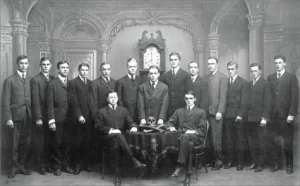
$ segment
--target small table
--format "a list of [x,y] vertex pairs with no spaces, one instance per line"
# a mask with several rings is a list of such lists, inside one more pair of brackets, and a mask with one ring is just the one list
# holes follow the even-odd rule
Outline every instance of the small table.
[[156,172],[157,168],[157,159],[164,155],[166,153],[162,152],[168,147],[179,147],[178,134],[179,133],[175,132],[166,131],[162,133],[148,133],[140,132],[128,133],[127,138],[128,142],[132,149],[134,154],[144,161],[151,172]]

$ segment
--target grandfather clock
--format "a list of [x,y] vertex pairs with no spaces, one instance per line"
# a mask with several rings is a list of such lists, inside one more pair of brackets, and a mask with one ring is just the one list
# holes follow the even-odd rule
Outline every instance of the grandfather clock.
[[142,37],[139,41],[139,60],[140,64],[139,65],[140,77],[141,77],[145,80],[147,79],[148,69],[151,65],[156,65],[159,67],[161,75],[165,70],[165,40],[162,36],[161,31],[157,30],[156,32],[158,37],[154,38],[152,32],[150,38],[147,37],[147,35],[148,31],[144,31],[142,35]]

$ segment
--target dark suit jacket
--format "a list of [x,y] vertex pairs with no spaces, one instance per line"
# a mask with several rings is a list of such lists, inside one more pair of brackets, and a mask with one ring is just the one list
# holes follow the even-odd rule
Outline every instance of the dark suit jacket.
[[[47,107],[46,111],[47,113],[47,117],[48,121],[54,118],[56,123],[60,123],[63,122],[66,117],[71,117],[68,104],[67,88],[59,78],[59,77],[54,78],[51,82],[50,81],[47,87],[46,101]],[[71,81],[67,80],[67,84],[71,83],[69,82]]]
[[78,120],[79,116],[83,116],[86,120],[89,118],[91,112],[90,97],[91,85],[92,81],[88,79],[87,80],[87,84],[86,84],[81,80],[79,76],[78,77],[70,81],[68,85],[69,106],[72,112],[72,116],[77,118]]
[[283,119],[288,117],[287,116],[289,115],[296,116],[298,108],[299,100],[299,92],[298,81],[295,75],[285,71],[285,73],[281,76],[279,80],[277,78],[277,73],[275,73],[269,76],[268,79],[271,85],[272,97],[272,116],[274,117],[277,111],[279,117]]
[[209,98],[209,102],[208,113],[215,115],[218,112],[225,113],[226,102],[228,86],[228,78],[222,73],[218,71],[213,75],[208,74],[210,75],[205,76],[204,80],[206,87],[208,90]]
[[195,105],[199,108],[206,110],[208,106],[208,92],[207,88],[205,88],[204,80],[199,76],[198,75],[194,82],[193,83],[190,77],[190,80],[192,85],[192,89],[195,94],[196,98]]
[[39,119],[46,120],[47,120],[46,107],[46,89],[48,85],[49,82],[54,79],[54,76],[50,75],[49,76],[49,80],[46,78],[42,72],[41,72],[32,78],[30,83],[31,91],[32,115],[33,121],[35,121]]
[[203,142],[206,135],[206,128],[207,122],[206,118],[205,111],[199,108],[195,107],[191,110],[187,111],[186,107],[182,107],[184,108],[177,109],[174,113],[166,123],[165,125],[168,127],[174,127],[180,132],[185,132],[188,130],[195,130],[198,134],[197,133],[198,137],[202,140],[200,141]]
[[249,94],[248,86],[248,82],[244,79],[239,76],[238,75],[233,83],[234,84],[228,84],[227,98],[226,105],[225,114],[224,118],[236,118],[236,116],[245,117],[247,117],[247,105],[249,97],[248,92]]
[[168,94],[168,87],[164,84],[158,81],[158,82],[155,89],[153,90],[151,86],[149,81],[144,83],[139,86],[138,106],[139,114],[139,119],[145,119],[147,120],[149,116],[153,116],[157,119],[155,120],[161,119],[166,120],[166,116],[168,107],[168,99],[169,101]]
[[91,88],[91,99],[92,113],[93,119],[98,109],[105,107],[106,105],[107,107],[107,95],[108,91],[112,90],[116,90],[116,80],[110,78],[110,82],[108,83],[104,80],[102,76],[100,76],[100,77],[92,81]]
[[109,106],[106,106],[106,107],[99,109],[96,114],[95,121],[95,129],[99,131],[101,135],[108,135],[109,131],[111,128],[118,129],[124,134],[126,130],[126,129],[130,129],[137,126],[134,122],[126,108],[119,106],[116,107],[116,110],[112,110]]
[[31,100],[30,85],[30,81],[31,77],[27,73],[25,81],[25,85],[22,80],[22,79],[19,74],[16,72],[14,74],[5,79],[3,86],[2,101],[3,111],[3,121],[5,122],[9,120],[18,121],[24,119],[26,115],[26,109],[28,112],[30,118],[31,116]]
[[159,80],[163,83],[167,85],[169,90],[169,99],[168,114],[169,118],[175,111],[177,109],[185,106],[184,96],[188,91],[192,90],[192,86],[189,73],[181,69],[179,69],[175,76],[173,80],[171,70],[167,72],[160,76]]
[[270,84],[265,80],[264,80],[261,76],[257,82],[256,82],[254,86],[253,85],[253,81],[250,81],[248,85],[249,87],[249,92],[248,117],[248,121],[253,121],[257,122],[261,121],[262,117],[268,120],[270,119],[271,105],[272,96],[271,93]]
[[118,80],[117,83],[117,91],[120,104],[121,105],[125,107],[129,112],[133,119],[137,118],[137,108],[138,90],[139,86],[142,82],[142,79],[138,76],[136,76],[134,82],[132,82],[128,76],[129,75],[125,75],[125,76]]

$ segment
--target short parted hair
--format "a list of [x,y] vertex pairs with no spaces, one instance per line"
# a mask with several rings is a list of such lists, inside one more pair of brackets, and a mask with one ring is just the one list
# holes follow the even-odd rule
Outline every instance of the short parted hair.
[[149,72],[151,68],[152,69],[157,69],[159,73],[159,67],[156,65],[151,65],[148,69]]
[[195,97],[196,97],[194,92],[191,90],[189,91],[184,95],[193,95],[195,99]]
[[284,55],[280,54],[278,56],[277,54],[274,58],[274,61],[278,59],[282,59],[285,63],[286,61],[286,59]]
[[198,63],[194,61],[191,61],[188,65],[189,68],[191,66],[189,65],[193,63],[197,64],[197,67],[199,67]]
[[62,64],[68,64],[68,65],[70,64],[66,61],[59,61],[57,64],[57,69],[59,69]]
[[237,69],[238,67],[238,63],[234,61],[230,61],[227,63],[227,67],[232,66],[236,65],[235,66]]
[[105,65],[110,65],[110,64],[106,62],[102,62],[104,63],[101,63],[100,68],[101,71],[103,69],[101,68]]
[[249,66],[251,67],[249,68],[258,66],[259,70],[261,70],[261,65],[257,63],[253,63]]
[[127,66],[129,62],[133,61],[137,62],[137,60],[135,58],[131,57],[127,60]]
[[218,63],[218,58],[214,56],[210,56],[207,60],[207,61],[211,59],[213,59],[217,62],[215,63]]
[[42,62],[47,61],[49,61],[51,64],[51,61],[49,57],[42,57],[40,60],[40,64],[42,64]]
[[84,62],[84,63],[79,64],[78,69],[79,72],[83,66],[85,66],[89,68],[89,64]]
[[17,62],[16,60],[17,64],[23,59],[27,59],[29,58],[25,55],[19,55],[17,58]]
[[109,94],[114,93],[115,93],[117,94],[116,90],[112,90],[114,89],[110,90],[107,92],[106,96],[108,99]]
[[177,56],[180,61],[181,59],[181,55],[177,52],[172,52],[169,54],[169,58],[172,56]]

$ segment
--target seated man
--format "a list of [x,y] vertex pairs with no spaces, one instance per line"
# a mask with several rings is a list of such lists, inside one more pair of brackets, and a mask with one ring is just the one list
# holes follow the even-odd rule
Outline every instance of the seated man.
[[115,169],[116,176],[115,179],[115,185],[121,185],[121,181],[119,177],[120,167],[119,169],[120,150],[126,158],[134,163],[134,167],[139,169],[141,168],[145,168],[146,166],[133,157],[133,154],[125,138],[124,134],[126,129],[130,129],[130,132],[136,132],[137,130],[136,124],[135,124],[128,111],[124,107],[117,105],[118,97],[116,91],[112,90],[107,93],[107,97],[108,105],[98,110],[95,117],[95,125],[96,129],[102,134],[102,140],[104,144],[108,146],[114,155],[114,160],[116,168]]
[[184,185],[189,185],[189,177],[193,174],[192,169],[193,156],[192,152],[195,144],[197,146],[203,144],[206,133],[206,127],[207,123],[205,114],[204,110],[200,109],[195,106],[196,97],[192,91],[189,91],[185,96],[186,107],[181,108],[177,109],[174,113],[166,123],[166,127],[171,131],[179,131],[179,141],[180,145],[179,154],[177,162],[177,166],[175,171],[172,175],[172,177],[178,177],[181,168],[184,166],[186,167],[186,176],[184,181]]

